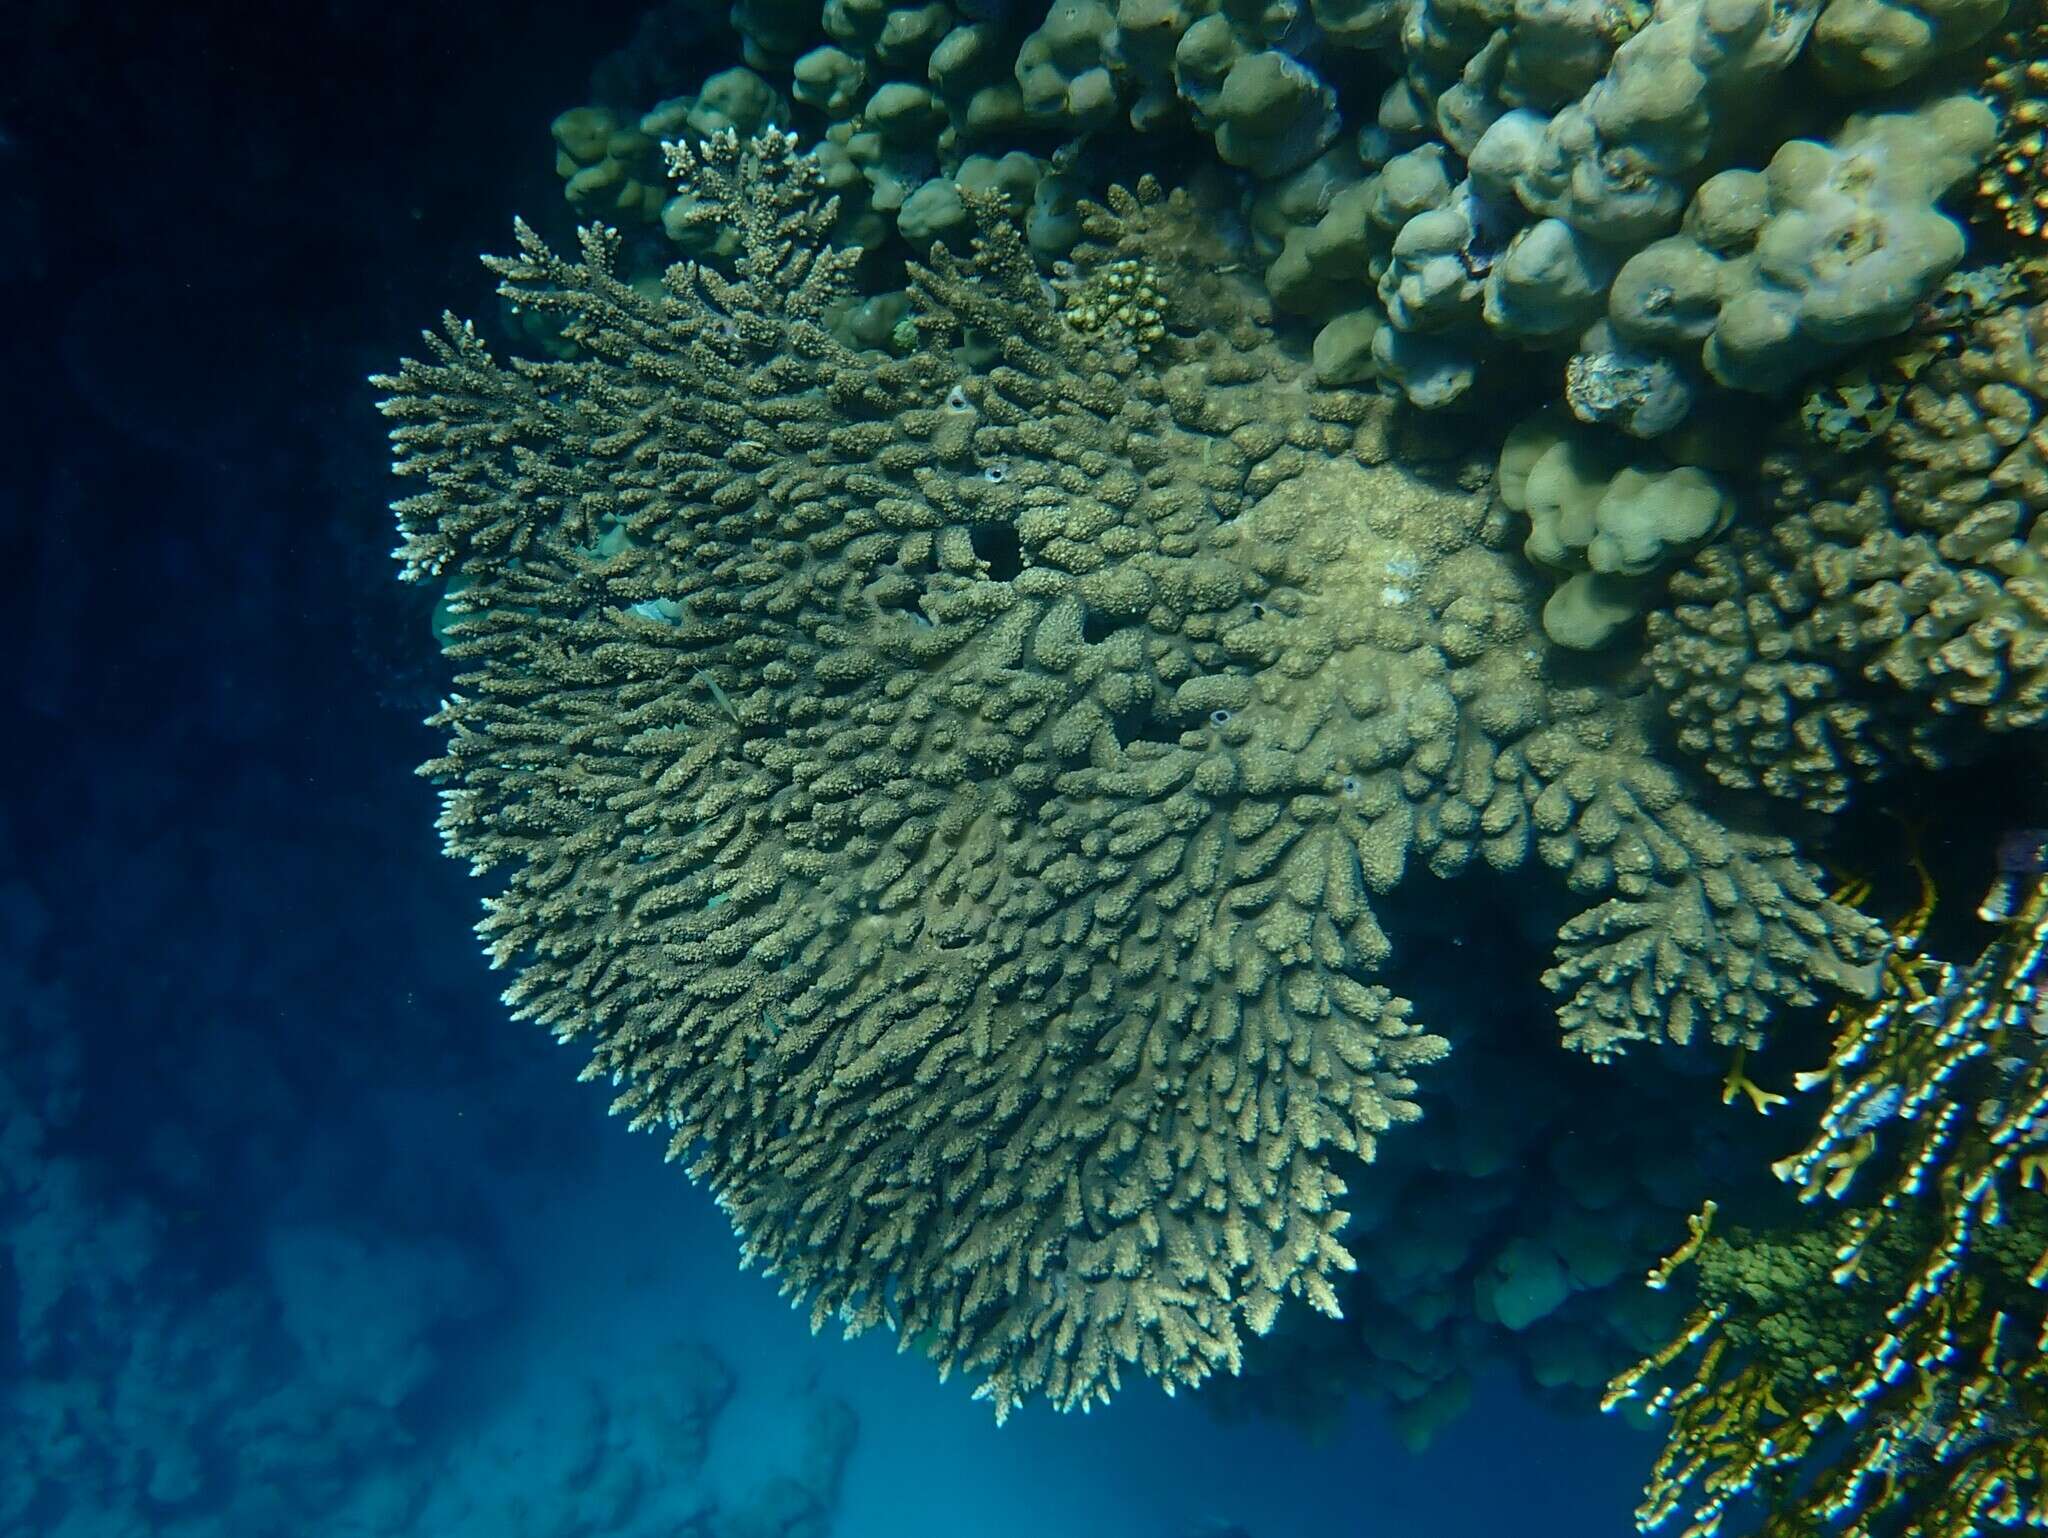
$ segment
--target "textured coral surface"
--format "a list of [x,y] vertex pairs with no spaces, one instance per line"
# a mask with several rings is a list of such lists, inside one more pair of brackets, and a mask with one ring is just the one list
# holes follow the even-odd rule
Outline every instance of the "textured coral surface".
[[1681,726],[1681,737],[1726,784],[1760,787],[1829,810],[1845,803],[1856,781],[1884,772],[1904,757],[1939,764],[1957,719],[1996,734],[2035,729],[2048,719],[2048,448],[2041,419],[2048,402],[2048,307],[2014,301],[1978,319],[1905,390],[1893,420],[1867,452],[1855,455],[1783,453],[1773,464],[1781,515],[1770,528],[1744,530],[1700,555],[1671,585],[1676,604],[1650,619],[1650,663]]
[[1858,976],[1869,926],[1827,899],[1784,842],[1722,828],[1647,751],[1648,702],[1560,681],[1538,621],[1543,584],[1482,538],[1487,502],[1349,456],[1364,400],[1312,391],[1200,258],[1188,205],[1147,187],[1095,212],[1078,267],[1146,259],[1183,330],[1136,349],[1069,326],[1011,226],[991,219],[973,256],[912,270],[917,349],[901,359],[850,352],[820,324],[855,257],[826,249],[816,165],[775,134],[745,145],[730,135],[670,154],[700,213],[740,233],[734,268],[676,267],[653,298],[609,276],[613,238],[593,229],[574,265],[523,235],[523,254],[494,264],[514,302],[558,316],[577,361],[500,367],[461,324],[386,381],[401,469],[428,487],[398,506],[409,572],[453,579],[460,680],[443,713],[444,838],[479,870],[509,868],[481,930],[520,1014],[594,1042],[592,1067],[713,1186],[752,1256],[853,1330],[888,1321],[1005,1407],[1037,1390],[1066,1405],[1106,1396],[1127,1362],[1172,1384],[1238,1365],[1241,1326],[1263,1332],[1287,1295],[1333,1309],[1343,1186],[1331,1165],[1414,1115],[1412,1074],[1445,1050],[1371,974],[1390,951],[1371,904],[1417,859],[1440,874],[1540,857],[1595,905],[1565,926],[1552,975],[1568,1040],[1599,1056],[1641,1039],[1753,1041],[1773,1008]]

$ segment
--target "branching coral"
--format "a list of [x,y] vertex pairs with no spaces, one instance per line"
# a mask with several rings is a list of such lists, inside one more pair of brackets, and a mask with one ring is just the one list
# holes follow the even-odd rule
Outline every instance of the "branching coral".
[[2048,232],[2048,141],[2043,128],[2048,125],[2048,23],[2039,0],[2024,0],[2014,9],[2009,26],[1992,39],[1978,91],[1998,110],[2000,135],[1976,185],[1980,207],[2018,236],[2037,238]]
[[986,202],[973,251],[911,270],[915,347],[899,359],[848,350],[823,323],[857,257],[830,247],[819,165],[777,134],[668,150],[693,212],[736,232],[732,269],[679,264],[651,296],[614,276],[615,237],[593,228],[571,263],[521,227],[519,255],[492,263],[509,298],[558,319],[574,361],[500,365],[459,322],[385,380],[399,470],[426,488],[397,505],[406,575],[461,583],[450,653],[465,669],[439,718],[450,746],[433,764],[449,851],[505,878],[480,928],[518,1014],[594,1044],[588,1076],[610,1078],[635,1125],[661,1125],[731,1215],[746,1253],[853,1332],[886,1321],[1006,1409],[1035,1392],[1065,1406],[1105,1399],[1129,1363],[1173,1386],[1237,1364],[1241,1329],[1265,1330],[1289,1295],[1334,1310],[1343,1187],[1332,1166],[1415,1114],[1412,1074],[1445,1050],[1372,975],[1391,949],[1371,906],[1417,857],[1438,873],[1538,856],[1598,905],[1566,926],[1553,978],[1568,1039],[1598,1055],[1637,1040],[1753,1040],[1773,1009],[1855,976],[1871,936],[1782,841],[1721,828],[1647,751],[1648,703],[1557,682],[1538,621],[1542,584],[1481,539],[1487,503],[1347,458],[1366,399],[1312,391],[1194,239],[1195,211],[1148,185],[1089,211],[1071,281],[1142,258],[1165,324],[1141,351],[1069,324],[1017,232]]
[[1995,733],[2037,729],[2048,720],[2048,469],[2040,424],[2048,403],[2048,305],[2015,303],[1992,310],[1959,333],[1953,354],[1927,361],[1870,451],[1858,456],[1781,454],[1772,466],[1783,514],[1770,530],[1740,530],[1672,578],[1670,612],[1651,615],[1649,663],[1681,726],[1681,737],[1726,784],[1754,785],[1828,809],[1843,805],[1857,781],[1884,771],[1903,754],[1939,763],[1945,738],[1940,717],[1960,718]]
[[1704,1215],[1686,1252],[1698,1270],[1701,1306],[1677,1341],[1611,1385],[1609,1407],[1661,1378],[1649,1405],[1672,1422],[1638,1521],[1647,1529],[1690,1507],[1689,1536],[1713,1533],[1740,1500],[1762,1502],[1761,1535],[1784,1538],[1824,1531],[1850,1538],[1970,1538],[1991,1526],[2048,1525],[2048,1351],[2040,1289],[2048,1274],[2048,1204],[2038,1190],[2048,1151],[2048,879],[2009,877],[1982,910],[2000,929],[1971,965],[1928,961],[1903,934],[1876,1002],[1848,1009],[1828,1068],[1801,1081],[1830,1091],[1818,1134],[1775,1170],[1808,1200],[1844,1197],[1867,1170],[1879,1191],[1825,1226],[1784,1237],[1708,1234]]

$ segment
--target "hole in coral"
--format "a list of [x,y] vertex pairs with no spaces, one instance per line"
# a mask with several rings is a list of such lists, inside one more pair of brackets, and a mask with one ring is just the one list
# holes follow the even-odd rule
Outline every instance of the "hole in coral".
[[918,613],[922,602],[923,590],[915,583],[905,583],[900,586],[879,590],[874,595],[877,608],[886,611]]
[[1105,640],[1120,627],[1114,623],[1106,616],[1091,609],[1084,612],[1082,624],[1082,633],[1084,641],[1090,644],[1098,644]]
[[1178,744],[1181,734],[1180,727],[1149,709],[1141,708],[1115,715],[1111,719],[1111,727],[1120,746],[1127,748],[1136,742],[1144,741],[1173,745]]
[[989,578],[998,581],[1014,580],[1021,569],[1021,545],[1017,531],[1011,524],[974,524],[967,530],[975,556],[987,564]]
[[868,596],[879,612],[903,614],[922,623],[929,623],[921,609],[926,595],[925,584],[898,565],[891,563],[881,568],[866,590]]

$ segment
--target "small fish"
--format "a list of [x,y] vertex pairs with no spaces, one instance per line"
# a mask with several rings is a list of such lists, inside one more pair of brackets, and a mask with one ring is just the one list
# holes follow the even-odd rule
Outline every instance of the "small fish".
[[641,602],[629,606],[628,612],[644,619],[672,626],[679,626],[686,614],[684,606],[672,600],[663,598]]
[[695,672],[695,679],[701,682],[707,687],[715,702],[731,720],[736,727],[741,725],[740,718],[732,701],[715,679],[701,668]]

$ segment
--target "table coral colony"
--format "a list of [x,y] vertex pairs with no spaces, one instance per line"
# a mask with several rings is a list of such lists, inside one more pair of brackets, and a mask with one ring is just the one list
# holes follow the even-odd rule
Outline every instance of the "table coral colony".
[[856,1328],[887,1319],[1006,1407],[1035,1391],[1066,1405],[1107,1395],[1125,1363],[1182,1384],[1238,1362],[1240,1327],[1265,1330],[1288,1295],[1332,1309],[1331,1273],[1349,1266],[1333,1153],[1358,1153],[1415,1112],[1413,1075],[1446,1050],[1372,975],[1391,949],[1372,905],[1418,863],[1439,874],[1540,860],[1590,903],[1562,932],[1553,972],[1566,1041],[1599,1056],[1641,1040],[1754,1042],[1775,1008],[1858,983],[1873,952],[1873,924],[1827,898],[1785,840],[1724,828],[1649,747],[1651,700],[1558,681],[1539,619],[1546,583],[1481,537],[1489,503],[1351,456],[1365,397],[1317,391],[1249,317],[1232,320],[1186,205],[1146,186],[1096,211],[1075,268],[1149,259],[1189,328],[1141,352],[1069,327],[1012,227],[992,217],[974,254],[911,270],[917,346],[899,358],[850,350],[822,322],[855,258],[830,246],[816,163],[777,133],[671,151],[703,217],[740,233],[732,276],[680,265],[649,295],[613,275],[614,237],[591,229],[574,264],[523,232],[521,255],[493,264],[518,304],[560,317],[576,359],[503,367],[457,322],[385,384],[404,472],[428,487],[399,506],[407,571],[464,583],[451,652],[466,671],[444,713],[444,838],[479,869],[511,868],[482,928],[520,1014],[591,1041],[636,1122],[662,1125],[731,1213],[748,1254]]
[[[2048,694],[2048,317],[2043,304],[2040,7],[1993,0],[1279,0],[1057,0],[1046,8],[740,0],[725,69],[699,80],[703,24],[665,7],[553,129],[566,198],[586,224],[571,257],[522,224],[498,275],[510,350],[453,317],[381,385],[394,430],[403,575],[441,590],[437,629],[459,676],[437,720],[444,842],[497,884],[479,929],[516,1013],[582,1042],[634,1125],[658,1128],[731,1216],[744,1254],[849,1332],[886,1324],[994,1403],[1092,1406],[1138,1375],[1172,1388],[1240,1369],[1245,1336],[1355,1296],[1346,1211],[1430,1083],[1464,1087],[1443,1035],[1386,986],[1414,877],[1513,871],[1525,908],[1576,901],[1544,973],[1565,1045],[1596,1061],[1655,1045],[1748,1051],[1790,1013],[1832,1009],[1841,1034],[1811,1155],[1779,1169],[1819,1213],[1804,1229],[1711,1224],[1658,1276],[1701,1302],[1681,1336],[1617,1383],[1671,1417],[1644,1522],[1693,1509],[1699,1535],[1751,1497],[1778,1523],[1951,1535],[2042,1516],[2038,1427],[2041,1144],[2039,886],[2001,888],[1970,965],[1922,955],[1925,911],[1885,924],[1833,893],[1785,832],[1822,835],[1878,781],[2040,757]],[[1794,1349],[1864,1366],[1807,1395],[1767,1366]]]

